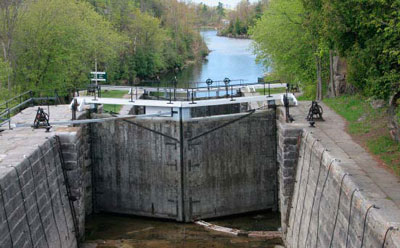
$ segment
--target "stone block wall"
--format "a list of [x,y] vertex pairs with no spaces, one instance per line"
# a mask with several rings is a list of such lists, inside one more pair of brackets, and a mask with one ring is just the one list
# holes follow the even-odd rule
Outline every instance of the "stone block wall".
[[75,201],[73,202],[79,225],[79,234],[80,240],[84,239],[85,221],[86,216],[91,214],[93,209],[92,202],[92,175],[90,141],[90,127],[87,125],[83,125],[79,127],[70,127],[60,128],[56,131],[61,143],[61,149],[63,157],[71,191],[71,194]]
[[54,137],[49,137],[38,145],[32,145],[36,141],[28,140],[22,141],[17,150],[2,151],[3,158],[0,161],[0,247],[4,248],[13,247],[61,247],[72,248],[77,247],[71,211],[68,201],[67,195],[58,148],[58,143]]
[[297,166],[299,156],[302,157],[299,153],[299,146],[301,139],[301,135],[303,130],[300,128],[296,128],[285,125],[281,122],[277,122],[277,160],[279,171],[278,170],[279,186],[279,204],[281,215],[281,228],[284,235],[287,233],[288,223],[293,195],[296,176]]
[[[358,166],[352,159],[345,159],[344,153],[327,137],[317,131],[312,132],[304,129],[301,136],[299,158],[297,162],[296,179],[294,184],[284,184],[280,187],[288,187],[280,192],[282,210],[288,210],[281,215],[286,220],[285,241],[287,247],[393,247],[400,247],[400,238],[398,232],[394,232],[392,228],[397,229],[400,223],[400,214],[393,202],[385,198],[383,193],[374,183]],[[291,201],[285,203],[286,192],[293,192]],[[280,128],[282,133],[288,132],[284,128]],[[281,170],[286,169],[281,162]]]

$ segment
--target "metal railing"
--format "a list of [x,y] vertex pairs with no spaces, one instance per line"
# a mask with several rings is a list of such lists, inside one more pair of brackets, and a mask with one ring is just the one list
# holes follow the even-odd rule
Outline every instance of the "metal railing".
[[0,103],[0,127],[6,124],[7,123],[9,124],[9,128],[11,128],[11,119],[12,115],[16,112],[20,112],[26,105],[31,103],[33,100],[33,92],[31,91],[27,91],[3,102],[4,103]]
[[133,102],[133,92],[137,92],[139,89],[145,91],[144,96],[147,97],[159,100],[164,100],[175,101],[178,99],[181,101],[192,101],[195,99],[206,98],[227,98],[242,94],[240,88],[248,86],[262,85],[265,95],[268,91],[269,96],[271,93],[271,84],[282,83],[278,80],[265,82],[264,80],[252,83],[242,79],[230,80],[228,77],[223,80],[214,81],[208,78],[205,82],[189,82],[184,84],[183,87],[179,87],[177,81],[172,80],[171,82],[151,81],[144,81],[139,84],[122,86],[112,85],[99,85],[104,89],[117,89],[130,90],[131,100]]
[[[57,90],[53,91],[27,91],[11,98],[0,104],[0,127],[8,123],[8,128],[11,129],[11,117],[20,112],[29,106],[33,106],[38,103],[49,105],[51,100],[55,104],[60,104],[60,98]],[[54,94],[53,96],[49,96],[49,92],[53,92]]]

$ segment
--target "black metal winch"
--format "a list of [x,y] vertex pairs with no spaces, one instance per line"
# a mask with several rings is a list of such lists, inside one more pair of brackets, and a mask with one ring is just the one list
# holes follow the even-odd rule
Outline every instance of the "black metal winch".
[[317,101],[312,101],[311,108],[310,106],[309,112],[306,118],[306,119],[310,124],[311,127],[314,127],[315,123],[315,120],[319,120],[323,121],[323,110],[321,106],[319,105]]
[[51,126],[49,122],[49,115],[45,112],[43,108],[39,107],[36,114],[34,122],[32,126],[33,128],[37,129],[41,128],[45,128],[47,133],[48,132],[49,132],[51,128]]

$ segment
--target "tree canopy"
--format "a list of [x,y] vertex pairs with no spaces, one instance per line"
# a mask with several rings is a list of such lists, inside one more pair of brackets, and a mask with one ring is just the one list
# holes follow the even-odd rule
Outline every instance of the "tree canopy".
[[271,0],[262,17],[251,30],[252,37],[256,40],[256,51],[260,59],[268,64],[272,64],[276,76],[287,81],[297,80],[303,84],[307,92],[314,91],[319,72],[321,80],[326,82],[335,75],[330,75],[332,59],[329,63],[328,55],[337,55],[345,59],[348,66],[346,79],[352,86],[366,95],[386,99],[395,92],[399,91],[399,63],[400,15],[398,10],[400,3],[396,1],[381,1],[369,0],[365,1],[351,0],[332,1],[326,0]]
[[100,70],[108,72],[110,81],[115,84],[129,84],[141,79],[152,78],[167,71],[184,68],[189,61],[202,59],[208,52],[206,45],[196,28],[198,21],[198,16],[195,12],[199,5],[185,3],[177,0],[82,0],[78,1],[72,0],[5,0],[0,2],[0,45],[3,52],[0,58],[0,99],[3,95],[11,95],[20,91],[30,89],[49,89],[79,87],[85,87],[89,82],[89,72],[94,70],[96,60]]

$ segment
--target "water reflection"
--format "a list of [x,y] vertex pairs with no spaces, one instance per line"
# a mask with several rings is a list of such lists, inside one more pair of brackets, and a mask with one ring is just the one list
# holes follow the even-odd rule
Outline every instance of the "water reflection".
[[[255,61],[255,56],[252,52],[251,47],[252,41],[245,39],[235,39],[217,36],[217,31],[213,30],[205,30],[200,32],[204,38],[211,52],[203,63],[191,64],[185,69],[177,74],[178,84],[179,87],[187,87],[189,82],[203,82],[203,83],[198,86],[205,86],[204,82],[208,79],[209,78],[215,81],[222,80],[227,77],[233,80],[236,79],[243,79],[245,83],[252,83],[257,82],[257,78],[264,76],[265,70],[263,66]],[[165,76],[161,79],[164,85],[172,79],[174,75],[170,74]],[[240,82],[232,82],[233,85]]]

